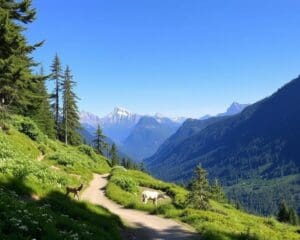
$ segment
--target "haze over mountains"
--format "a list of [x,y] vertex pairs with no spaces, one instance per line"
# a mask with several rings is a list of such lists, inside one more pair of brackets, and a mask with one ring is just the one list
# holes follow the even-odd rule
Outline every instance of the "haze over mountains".
[[131,112],[122,108],[116,107],[113,112],[104,117],[101,118],[92,113],[84,112],[80,112],[80,119],[83,129],[81,132],[89,144],[99,123],[103,129],[104,133],[109,139],[117,144],[119,149],[127,155],[137,161],[141,161],[143,158],[148,157],[155,153],[160,144],[164,141],[180,127],[185,118],[168,118],[158,114],[154,116],[145,116]]
[[125,140],[122,145],[122,149],[130,156],[135,160],[140,161],[147,157],[149,157],[154,154],[162,143],[170,136],[181,126],[181,122],[175,122],[168,118],[155,116],[155,117],[146,116],[141,118],[137,124],[132,130],[129,136]]
[[[133,113],[123,108],[117,107],[105,117],[100,117],[91,113],[82,111],[80,114],[80,120],[83,128],[81,132],[82,135],[88,143],[91,143],[98,124],[103,128],[104,133],[108,138],[108,142],[114,142],[119,146],[120,151],[137,161],[141,161],[145,158],[152,156],[164,142],[169,137],[174,134],[186,119],[185,117],[170,118],[159,114],[152,116],[144,116],[140,114]],[[241,111],[247,105],[234,102],[227,110],[225,113],[219,115],[225,116],[235,114]]]
[[274,213],[276,206],[282,199],[286,199],[300,210],[300,150],[299,146],[300,132],[300,76],[280,89],[271,96],[249,106],[239,114],[232,116],[220,115],[216,117],[199,120],[187,120],[180,129],[165,142],[153,156],[146,160],[146,165],[149,171],[155,176],[165,180],[181,182],[189,180],[195,167],[200,163],[208,172],[211,179],[218,178],[226,188],[230,197],[241,202],[249,210],[260,213]]

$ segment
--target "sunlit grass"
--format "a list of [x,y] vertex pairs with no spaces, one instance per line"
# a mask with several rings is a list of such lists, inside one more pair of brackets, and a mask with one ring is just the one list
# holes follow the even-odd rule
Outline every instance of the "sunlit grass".
[[[146,211],[155,214],[159,214],[169,218],[177,219],[191,225],[202,235],[203,239],[227,239],[270,240],[280,240],[285,239],[293,240],[300,239],[300,234],[296,232],[299,231],[300,227],[296,227],[278,222],[276,219],[256,216],[247,213],[237,209],[230,204],[210,201],[211,209],[207,211],[185,208],[183,204],[187,195],[187,190],[173,184],[165,183],[156,179],[142,172],[129,170],[130,171],[114,170],[110,181],[107,187],[107,194],[110,198],[126,207]],[[135,181],[138,186],[149,187],[167,192],[173,200],[172,202],[160,202],[157,207],[151,203],[144,205],[141,200],[140,191],[137,194],[126,191],[112,181],[117,176],[127,177]]]

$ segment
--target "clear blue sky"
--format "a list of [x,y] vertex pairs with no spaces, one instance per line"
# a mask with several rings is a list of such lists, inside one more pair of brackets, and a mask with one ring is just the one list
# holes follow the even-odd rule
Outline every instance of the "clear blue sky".
[[158,112],[166,115],[199,117],[204,114],[222,112],[231,102],[252,103],[270,94],[282,85],[300,74],[300,0],[294,0],[149,0],[88,0],[84,1],[74,0],[57,0],[39,1],[35,0],[33,4],[37,7],[38,15],[37,21],[29,26],[27,33],[30,41],[46,40],[46,44],[33,55],[42,63],[47,70],[55,53],[59,54],[63,63],[70,65],[78,85],[76,90],[81,99],[79,105],[81,109],[103,115],[111,111],[114,106],[121,106],[135,112],[150,114]]

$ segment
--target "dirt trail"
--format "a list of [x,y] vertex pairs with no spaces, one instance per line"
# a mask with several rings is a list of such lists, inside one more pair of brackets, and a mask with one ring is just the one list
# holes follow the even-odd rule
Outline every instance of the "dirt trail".
[[84,191],[82,195],[82,199],[89,201],[95,204],[98,204],[106,208],[113,213],[119,216],[128,227],[129,227],[124,234],[124,239],[133,240],[183,240],[194,239],[192,240],[200,239],[199,235],[194,232],[191,228],[185,225],[181,224],[173,220],[167,219],[157,216],[151,215],[141,211],[129,209],[126,209],[110,200],[105,196],[105,187],[107,183],[107,175],[102,175],[94,174],[94,177],[88,188]]

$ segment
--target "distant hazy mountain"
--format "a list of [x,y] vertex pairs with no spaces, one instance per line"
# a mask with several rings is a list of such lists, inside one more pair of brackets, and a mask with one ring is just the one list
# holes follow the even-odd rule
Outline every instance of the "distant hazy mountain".
[[149,165],[153,161],[159,156],[159,158],[163,158],[172,152],[174,147],[181,142],[199,132],[211,124],[215,123],[222,120],[231,115],[235,115],[245,109],[246,106],[249,106],[249,104],[241,104],[234,102],[230,106],[225,113],[219,114],[214,117],[210,115],[206,115],[200,118],[199,120],[195,119],[187,119],[181,126],[178,131],[169,137],[158,149],[158,150],[154,156],[147,160]]
[[[247,209],[261,213],[273,213],[279,201],[285,199],[300,210],[300,150],[299,146],[300,132],[300,77],[283,87],[271,96],[246,108],[238,115],[217,117],[215,122],[205,125],[203,121],[209,121],[209,119],[194,123],[196,131],[192,131],[190,127],[184,131],[191,130],[180,140],[175,136],[186,127],[187,122],[164,144],[154,156],[146,160],[146,164],[151,173],[165,180],[172,181],[187,181],[191,176],[196,165],[200,164],[207,169],[211,178],[219,178],[231,197],[237,199],[244,204]],[[170,140],[173,144],[170,148]],[[237,106],[233,106],[233,111]],[[203,128],[199,127],[202,123]]]
[[212,117],[212,116],[208,114],[203,116],[198,120],[204,120],[208,119]]
[[83,130],[82,129],[81,133],[89,143],[90,137],[94,135],[98,124],[102,127],[104,134],[110,139],[117,144],[119,149],[123,152],[126,152],[131,157],[137,160],[141,160],[145,157],[148,157],[155,153],[160,144],[166,140],[169,136],[175,132],[186,118],[181,117],[175,118],[169,118],[165,117],[160,114],[156,114],[155,116],[144,116],[136,114],[122,108],[116,107],[114,111],[106,116],[101,118],[92,113],[84,112],[84,111],[80,113],[80,119]]
[[139,161],[154,154],[162,143],[179,128],[181,124],[180,121],[174,121],[168,118],[162,117],[157,115],[154,117],[146,116],[141,118],[137,124],[132,130],[130,134],[122,144],[122,149],[130,156]]
[[233,102],[230,106],[225,113],[218,114],[217,116],[229,116],[237,114],[243,111],[246,107],[250,105],[251,104],[242,104],[235,102]]
[[130,133],[132,129],[137,123],[141,117],[137,114],[132,113],[122,108],[116,107],[113,112],[102,118],[99,117],[91,113],[85,112],[80,112],[80,121],[83,127],[89,131],[91,130],[95,131],[99,123],[105,134],[115,142],[119,144],[127,138]]

